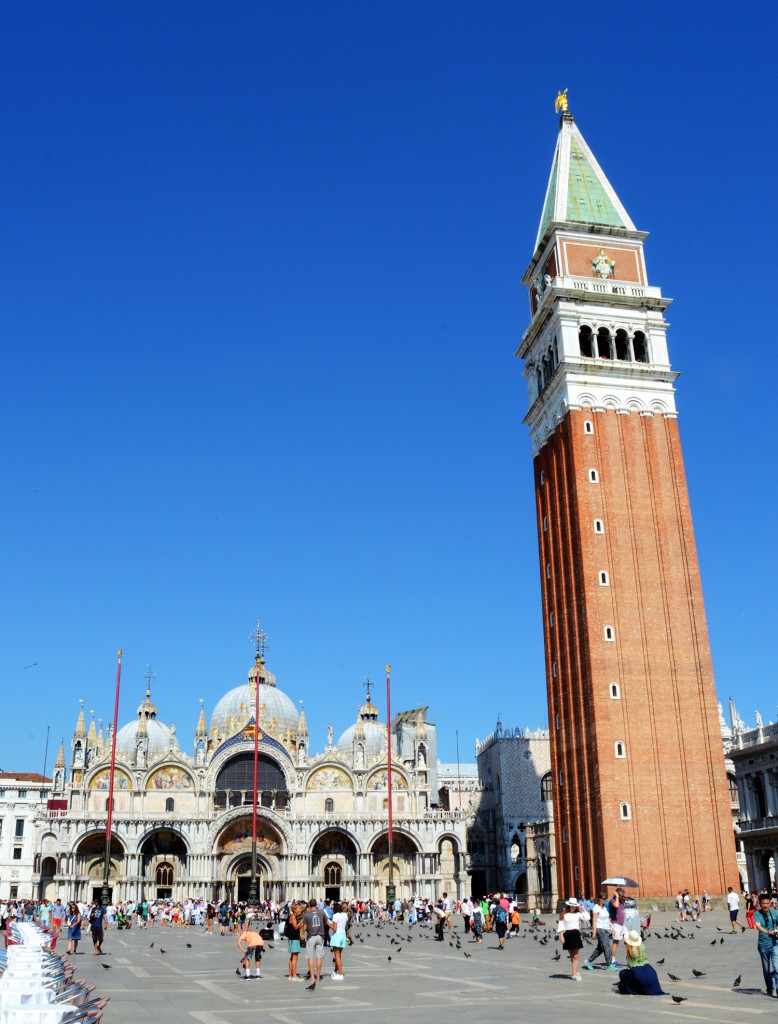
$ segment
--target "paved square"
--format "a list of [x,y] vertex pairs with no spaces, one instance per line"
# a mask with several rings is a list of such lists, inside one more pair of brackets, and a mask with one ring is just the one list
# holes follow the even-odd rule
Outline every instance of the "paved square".
[[[234,975],[240,956],[234,936],[207,935],[201,928],[159,928],[106,933],[105,958],[95,958],[87,940],[76,958],[78,977],[95,983],[100,994],[112,997],[104,1016],[108,1024],[134,1024],[145,1019],[206,1024],[254,1024],[259,1016],[288,1024],[341,1020],[400,1021],[404,1024],[509,1020],[540,1021],[567,1015],[579,1024],[660,1019],[756,1024],[776,1017],[778,1002],[765,996],[754,931],[731,936],[725,910],[705,914],[699,924],[678,925],[685,937],[672,939],[673,914],[654,914],[647,952],[667,992],[687,999],[679,1007],[666,997],[625,997],[613,992],[617,972],[584,970],[581,983],[571,982],[566,955],[553,959],[559,947],[552,934],[545,946],[524,927],[519,938],[508,939],[504,953],[497,950],[497,937],[488,933],[479,947],[465,940],[460,918],[454,918],[455,935],[437,944],[431,927],[354,925],[354,944],[344,952],[344,982],[331,982],[331,954],[326,950],[322,980],[314,993],[286,979],[288,956],[284,940],[275,941],[262,960],[262,981],[245,981]],[[732,988],[737,975],[743,976],[739,989]],[[548,915],[544,922],[552,929],[556,921]],[[672,983],[668,971],[682,980]],[[706,974],[695,979],[693,968]],[[301,956],[301,974],[308,968]]]

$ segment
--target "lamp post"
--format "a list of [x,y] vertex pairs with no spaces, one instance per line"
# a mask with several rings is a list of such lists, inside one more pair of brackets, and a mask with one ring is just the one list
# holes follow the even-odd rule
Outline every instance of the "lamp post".
[[255,661],[254,672],[255,676],[254,695],[254,751],[253,774],[252,815],[251,870],[250,885],[248,897],[248,901],[251,906],[256,906],[259,902],[257,867],[257,810],[258,788],[259,696],[260,675],[265,662],[264,653],[268,645],[267,635],[263,632],[257,619],[256,626],[249,638],[255,642]]
[[386,890],[387,911],[393,905],[396,897],[394,881],[393,837],[392,786],[392,755],[391,732],[391,707],[390,678],[391,666],[387,664],[386,669],[387,728],[387,756],[388,770],[387,774],[388,786],[388,882]]
[[101,892],[101,905],[106,908],[110,903],[111,892],[109,886],[110,870],[111,833],[112,823],[116,752],[116,745],[118,729],[118,716],[121,672],[121,665],[123,652],[120,648],[117,653],[117,668],[112,740],[106,827],[104,861],[103,884]]

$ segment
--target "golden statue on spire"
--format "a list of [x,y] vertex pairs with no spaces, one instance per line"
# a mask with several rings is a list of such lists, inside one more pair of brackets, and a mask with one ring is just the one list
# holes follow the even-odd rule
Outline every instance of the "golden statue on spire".
[[563,114],[568,112],[568,101],[567,94],[568,90],[567,88],[563,91],[559,90],[555,102],[555,112],[559,114],[560,110]]

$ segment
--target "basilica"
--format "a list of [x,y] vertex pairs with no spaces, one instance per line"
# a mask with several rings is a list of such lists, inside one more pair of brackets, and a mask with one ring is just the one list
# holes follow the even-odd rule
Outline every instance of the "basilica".
[[[258,732],[257,839],[261,897],[270,900],[312,895],[384,899],[389,878],[389,784],[388,730],[369,694],[355,721],[335,740],[330,726],[324,751],[311,752],[305,713],[280,689],[259,651],[244,683],[229,690],[217,702],[208,723],[202,706],[190,753],[181,748],[175,726],[160,722],[149,684],[135,718],[117,732],[109,885],[114,900],[166,898],[246,899],[250,885],[255,728]],[[465,833],[473,808],[439,808],[435,725],[429,721],[426,707],[396,714],[391,722],[392,766],[393,877],[398,897],[469,894]],[[112,734],[87,723],[81,707],[67,760],[64,743],[56,760],[50,798],[38,816],[33,886],[42,896],[89,900],[99,897],[104,871]]]

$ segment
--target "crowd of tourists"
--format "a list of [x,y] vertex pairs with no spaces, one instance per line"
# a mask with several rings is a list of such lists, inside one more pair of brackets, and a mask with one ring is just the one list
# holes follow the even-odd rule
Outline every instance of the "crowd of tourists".
[[[325,949],[332,952],[333,969],[329,977],[336,982],[344,979],[344,950],[353,943],[353,925],[399,923],[434,928],[436,941],[444,941],[454,929],[454,919],[460,916],[465,937],[480,945],[486,932],[497,935],[496,950],[504,951],[506,939],[519,935],[523,920],[518,902],[505,894],[455,900],[444,893],[440,899],[414,898],[383,902],[370,899],[263,901],[253,906],[244,901],[208,901],[200,898],[127,901],[103,907],[97,902],[33,900],[10,900],[0,903],[0,916],[5,934],[18,922],[40,924],[52,934],[52,949],[60,938],[67,939],[66,955],[76,955],[85,932],[91,938],[94,955],[101,957],[105,931],[114,928],[202,928],[206,935],[235,935],[242,956],[235,974],[247,980],[261,978],[261,957],[266,941],[285,940],[289,957],[287,978],[293,982],[304,980],[313,991],[321,978]],[[568,898],[560,910],[556,927],[560,949],[569,955],[572,981],[582,981],[581,969],[594,971],[601,957],[606,970],[619,972],[617,989],[631,995],[664,995],[654,968],[648,962],[646,946],[650,917],[642,921],[635,901],[619,888],[609,897],[603,892],[596,899]],[[778,893],[769,890],[741,895],[730,889],[726,898],[732,932],[755,928],[767,994],[778,994]],[[677,922],[695,921],[713,908],[707,892],[699,898],[682,889],[676,898]],[[534,929],[546,928],[538,910],[531,911],[527,924]],[[298,963],[304,953],[309,972],[303,977],[298,972]],[[746,925],[739,921],[740,899],[746,903]],[[585,942],[595,946],[588,958],[581,960]],[[623,942],[622,962],[616,959]]]

